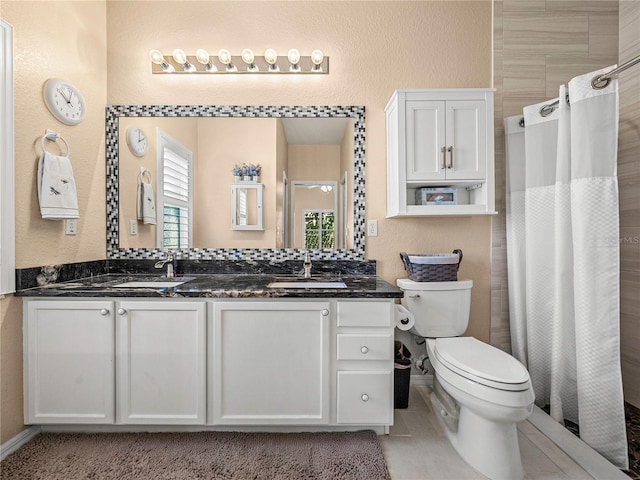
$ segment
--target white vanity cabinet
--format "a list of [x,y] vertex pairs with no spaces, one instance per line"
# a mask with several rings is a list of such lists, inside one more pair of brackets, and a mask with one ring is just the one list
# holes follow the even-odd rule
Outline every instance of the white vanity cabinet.
[[210,349],[210,418],[214,424],[268,424],[275,425],[298,424],[329,424],[330,301],[263,301],[213,302],[209,333]]
[[[493,89],[439,89],[435,90],[396,90],[386,107],[388,184],[387,217],[403,216],[475,214],[494,213]],[[453,190],[456,204],[435,204],[436,200],[425,193],[424,188],[448,188]]]
[[152,301],[131,300],[116,302],[116,398],[117,424],[204,424],[206,420],[206,304],[202,301]]
[[386,431],[393,422],[393,298],[350,299],[346,298],[208,299],[163,298],[90,300],[62,298],[26,298],[24,311],[25,423],[148,425],[199,426],[204,429],[269,427],[355,429],[364,426]]
[[69,301],[33,301],[25,303],[24,314],[24,346],[25,424],[71,423],[100,424],[114,422],[114,314],[112,301],[97,301],[73,300]]

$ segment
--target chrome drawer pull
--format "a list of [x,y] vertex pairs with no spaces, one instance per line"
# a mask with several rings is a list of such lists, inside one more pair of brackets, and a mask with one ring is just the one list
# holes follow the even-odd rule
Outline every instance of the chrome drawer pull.
[[362,354],[367,354],[369,351],[368,347],[366,346],[362,346],[360,350]]
[[329,315],[329,311],[328,309],[324,309],[321,311],[321,315],[323,316],[327,316]]
[[122,308],[119,308],[117,311],[118,315],[122,315],[126,314],[126,310]]
[[369,396],[367,394],[363,394],[361,395],[361,399],[363,402],[367,402],[369,400]]
[[110,313],[108,309],[104,308],[100,310],[100,315],[105,316],[109,315],[109,313]]

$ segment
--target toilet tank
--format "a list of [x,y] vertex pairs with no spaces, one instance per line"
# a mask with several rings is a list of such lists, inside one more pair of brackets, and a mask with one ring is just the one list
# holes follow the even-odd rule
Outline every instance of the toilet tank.
[[397,279],[397,286],[404,291],[404,296],[401,302],[415,317],[415,324],[412,331],[419,336],[432,338],[460,336],[466,331],[469,321],[472,280],[465,280],[445,282],[416,282],[409,279]]

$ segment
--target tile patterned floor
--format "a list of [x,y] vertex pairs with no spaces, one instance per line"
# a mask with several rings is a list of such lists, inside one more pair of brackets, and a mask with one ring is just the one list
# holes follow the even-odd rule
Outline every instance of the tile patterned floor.
[[627,436],[629,448],[629,471],[625,473],[631,478],[635,480],[640,480],[640,409],[630,404],[625,402],[625,412],[627,423]]

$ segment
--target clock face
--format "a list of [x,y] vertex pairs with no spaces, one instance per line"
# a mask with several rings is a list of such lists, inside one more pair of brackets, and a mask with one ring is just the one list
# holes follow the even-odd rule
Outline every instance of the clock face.
[[137,127],[133,126],[128,128],[126,135],[127,143],[131,152],[136,156],[142,156],[145,154],[147,147],[147,139],[143,131]]
[[50,79],[45,83],[44,94],[45,103],[53,115],[61,122],[68,125],[75,125],[81,122],[86,113],[86,106],[81,92],[68,82],[58,79]]

